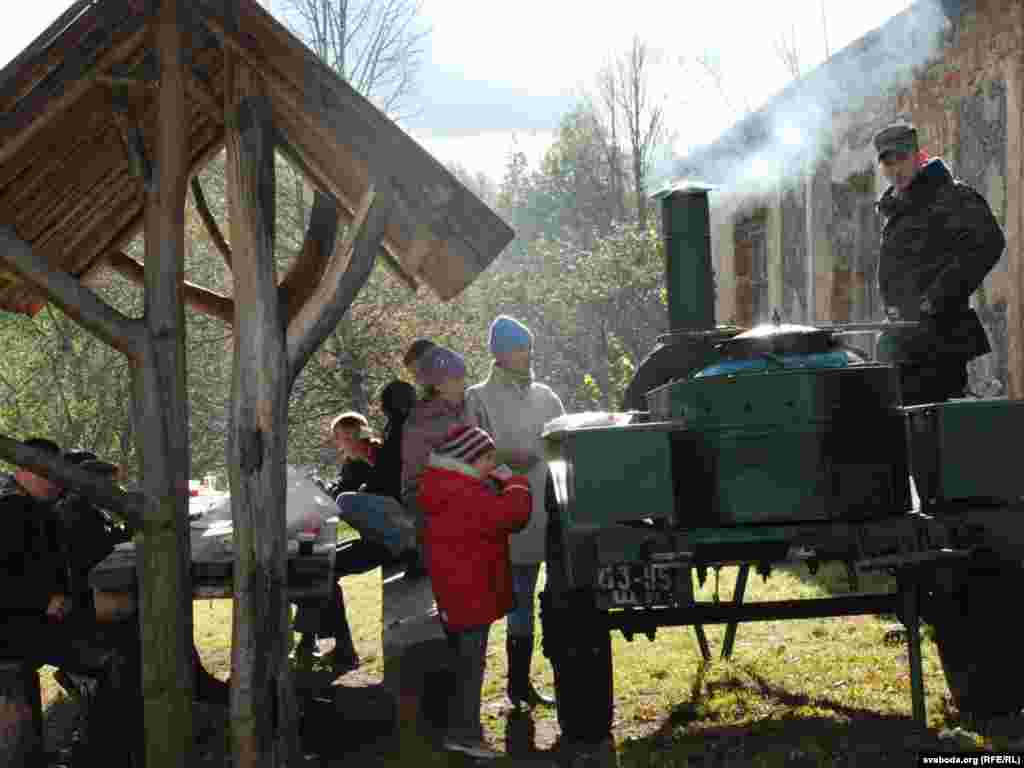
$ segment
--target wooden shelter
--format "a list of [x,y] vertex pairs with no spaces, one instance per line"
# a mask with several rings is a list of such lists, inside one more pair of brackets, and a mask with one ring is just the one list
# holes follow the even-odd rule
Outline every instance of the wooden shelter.
[[[191,764],[191,595],[187,500],[189,456],[185,386],[184,301],[232,325],[235,368],[228,442],[235,552],[231,714],[234,766],[286,765],[295,758],[295,710],[285,640],[288,629],[284,519],[287,404],[291,386],[307,360],[337,324],[368,277],[379,255],[413,287],[425,282],[442,300],[453,298],[496,258],[514,234],[499,218],[401,130],[329,69],[253,0],[80,0],[0,73],[0,258],[6,268],[0,280],[0,309],[34,314],[49,300],[125,355],[131,363],[135,408],[145,428],[136,432],[143,469],[142,493],[129,496],[1,435],[0,456],[69,484],[136,519],[148,768]],[[318,189],[303,248],[283,276],[277,276],[274,257],[275,153],[283,154]],[[225,296],[188,282],[184,273],[184,205],[190,182],[198,209],[231,271],[233,296]],[[127,318],[88,289],[89,275],[105,263],[144,286],[143,317]],[[226,238],[205,205],[196,173],[224,147],[231,238]],[[141,230],[146,238],[143,263],[125,255],[124,247]]]

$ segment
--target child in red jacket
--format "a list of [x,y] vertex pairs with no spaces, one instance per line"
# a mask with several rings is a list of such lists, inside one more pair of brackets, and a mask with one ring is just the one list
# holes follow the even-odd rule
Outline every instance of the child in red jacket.
[[418,500],[424,515],[424,538],[425,558],[441,620],[456,658],[457,689],[449,704],[449,726],[445,748],[484,758],[498,756],[484,743],[480,715],[482,689],[490,625],[513,608],[513,591],[509,553],[509,535],[524,528],[530,519],[531,501],[528,478],[495,467],[495,445],[489,434],[480,428],[462,425],[450,429],[443,443],[432,452],[419,486]]

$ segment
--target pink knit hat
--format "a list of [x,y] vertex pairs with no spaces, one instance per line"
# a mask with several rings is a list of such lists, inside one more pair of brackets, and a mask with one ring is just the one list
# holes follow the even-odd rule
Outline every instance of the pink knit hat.
[[424,385],[437,386],[448,380],[466,377],[466,367],[463,358],[457,353],[445,347],[438,346],[426,352],[417,367],[420,381]]

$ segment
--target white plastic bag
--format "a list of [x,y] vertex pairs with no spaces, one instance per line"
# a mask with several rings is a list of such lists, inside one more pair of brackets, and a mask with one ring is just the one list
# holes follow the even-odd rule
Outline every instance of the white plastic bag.
[[546,437],[550,434],[560,431],[592,427],[622,426],[631,423],[634,414],[630,412],[597,412],[590,411],[579,413],[563,415],[546,423],[542,431],[542,437]]
[[[337,526],[332,519],[338,517],[338,509],[334,501],[298,468],[289,465],[286,469],[286,535],[289,540],[296,539],[300,531],[311,528],[317,530],[317,544],[326,543],[334,546],[337,536]],[[231,551],[232,519],[230,495],[226,495],[202,511],[202,515],[192,520],[192,560],[199,561],[220,558]]]

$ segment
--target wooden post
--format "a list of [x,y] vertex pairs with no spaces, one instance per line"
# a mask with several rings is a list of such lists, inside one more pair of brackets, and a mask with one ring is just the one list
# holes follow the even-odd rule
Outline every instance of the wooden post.
[[145,180],[145,337],[137,370],[135,393],[142,425],[138,437],[145,493],[156,501],[143,521],[138,564],[146,733],[146,767],[189,767],[193,745],[192,716],[192,602],[188,508],[188,414],[185,380],[185,330],[183,296],[184,262],[184,209],[189,167],[185,71],[180,57],[185,45],[179,0],[161,0],[155,34],[160,73],[155,149],[151,176]]
[[275,210],[274,133],[270,108],[258,75],[243,62],[225,54],[227,149],[226,176],[229,206],[235,315],[233,327],[235,356],[228,447],[235,550],[231,709],[234,768],[287,765],[298,755],[295,700],[287,657],[288,618],[285,514],[288,372],[283,313],[278,297],[274,259]]

